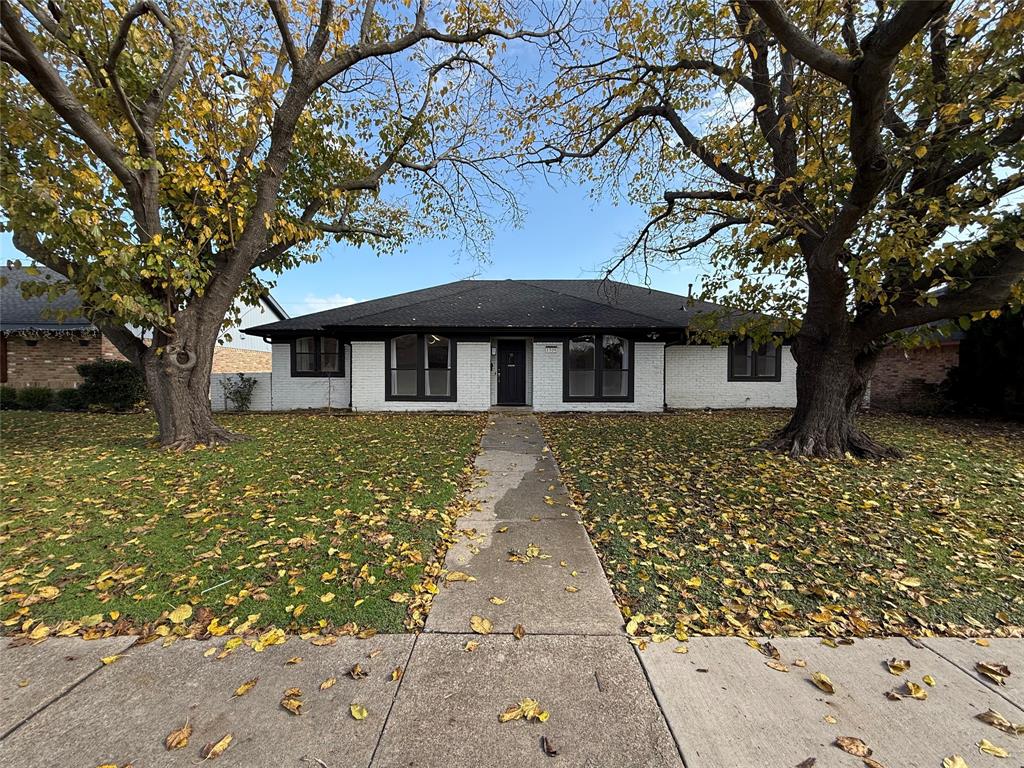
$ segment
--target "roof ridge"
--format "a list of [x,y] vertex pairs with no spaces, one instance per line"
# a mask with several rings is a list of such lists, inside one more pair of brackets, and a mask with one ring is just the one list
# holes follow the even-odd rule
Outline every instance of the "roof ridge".
[[[536,285],[530,281],[518,280],[514,280],[517,282],[532,285],[532,286],[555,294],[582,301],[599,306],[610,307],[629,314],[649,322],[662,323],[665,321],[652,316],[633,311],[632,309],[622,308],[612,304],[604,302],[600,302],[584,297],[552,289],[544,286]],[[588,282],[582,280],[579,282]],[[621,283],[625,285],[630,284]]]

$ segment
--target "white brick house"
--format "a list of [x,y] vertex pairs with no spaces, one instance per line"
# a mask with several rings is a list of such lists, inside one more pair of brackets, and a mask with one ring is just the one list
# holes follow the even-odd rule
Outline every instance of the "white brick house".
[[[247,334],[264,338],[272,347],[272,372],[259,374],[251,408],[258,410],[286,410],[329,407],[357,411],[412,410],[484,411],[493,407],[516,406],[541,411],[659,411],[669,408],[719,408],[792,406],[795,402],[795,364],[788,346],[769,344],[757,349],[743,338],[718,347],[688,343],[687,328],[695,314],[721,308],[677,295],[619,283],[590,280],[466,280],[244,329]],[[215,408],[224,408],[223,390],[215,381],[211,391]]]

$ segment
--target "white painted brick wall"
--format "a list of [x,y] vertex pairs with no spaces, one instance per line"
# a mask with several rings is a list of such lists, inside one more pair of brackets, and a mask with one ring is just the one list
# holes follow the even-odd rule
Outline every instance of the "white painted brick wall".
[[350,403],[351,375],[350,352],[347,345],[343,345],[346,377],[291,377],[290,345],[286,343],[274,343],[272,347],[272,396],[273,410],[283,410],[325,408],[348,408]]
[[351,363],[352,409],[358,411],[426,411],[449,410],[470,411],[487,410],[490,405],[490,342],[456,342],[456,401],[449,402],[435,401],[385,401],[385,341],[353,341],[351,345],[352,355]]
[[664,406],[663,351],[665,345],[661,342],[635,342],[634,347],[634,402],[563,402],[563,342],[554,342],[536,342],[533,346],[533,406],[535,411],[662,411]]
[[731,408],[794,407],[796,402],[796,364],[789,346],[783,346],[781,380],[777,382],[728,382],[728,346],[681,345],[666,348],[666,387],[667,403],[670,408]]
[[[257,383],[253,390],[250,411],[271,411],[271,380],[272,374],[268,372],[252,372],[243,375],[256,379]],[[214,411],[221,411],[228,410],[234,407],[226,399],[222,382],[231,379],[237,382],[237,374],[216,373],[211,375],[211,383],[210,390],[211,406]]]

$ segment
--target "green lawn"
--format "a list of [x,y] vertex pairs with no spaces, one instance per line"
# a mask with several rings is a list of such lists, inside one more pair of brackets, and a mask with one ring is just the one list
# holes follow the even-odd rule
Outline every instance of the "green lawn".
[[625,617],[637,619],[628,628],[638,634],[819,634],[834,635],[1019,633],[1024,622],[1024,428],[977,423],[878,415],[862,419],[868,433],[907,452],[905,460],[887,462],[798,460],[750,448],[785,420],[782,413],[723,412],[641,416],[543,416],[542,425],[579,504]]
[[148,446],[156,426],[148,416],[3,412],[0,531],[0,619],[5,633],[99,635],[125,631],[192,636],[274,628],[300,633],[399,631],[416,624],[415,609],[433,589],[437,552],[453,528],[449,513],[458,502],[485,419],[454,415],[251,415],[225,418],[226,425],[254,439],[226,447],[175,454]]

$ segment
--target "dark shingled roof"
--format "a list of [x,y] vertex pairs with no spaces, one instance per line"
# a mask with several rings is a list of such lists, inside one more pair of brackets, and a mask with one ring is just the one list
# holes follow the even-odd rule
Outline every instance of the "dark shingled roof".
[[[94,325],[77,313],[80,307],[80,298],[74,290],[68,291],[51,301],[46,295],[23,298],[21,287],[24,282],[63,282],[66,278],[43,266],[34,267],[39,273],[34,275],[28,274],[25,268],[4,265],[0,269],[3,284],[0,288],[0,331],[6,332],[23,331],[81,331],[94,330]],[[69,313],[62,322],[56,319],[60,312]]]
[[619,282],[596,280],[464,280],[346,306],[245,329],[248,334],[271,336],[334,329],[420,328],[515,329],[565,329],[586,328],[679,330],[689,325],[692,318],[702,312],[722,310],[719,305],[689,300],[682,296]]

